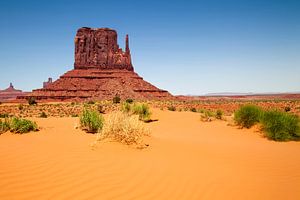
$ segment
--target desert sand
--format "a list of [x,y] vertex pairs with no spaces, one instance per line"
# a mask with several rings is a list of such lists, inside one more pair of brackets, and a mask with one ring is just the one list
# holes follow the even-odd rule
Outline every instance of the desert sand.
[[8,133],[0,135],[0,200],[13,199],[115,199],[181,199],[300,199],[300,142],[276,142],[267,140],[255,129],[239,129],[233,126],[228,126],[226,121],[201,122],[199,114],[190,112],[174,112],[155,109],[152,119],[158,119],[158,121],[147,124],[153,133],[145,142],[151,146],[142,150],[117,143],[110,142],[100,143],[94,148],[90,146],[95,140],[95,135],[85,133],[75,127],[78,122],[78,118],[59,118],[35,119],[41,128],[39,132],[20,135],[15,135]]

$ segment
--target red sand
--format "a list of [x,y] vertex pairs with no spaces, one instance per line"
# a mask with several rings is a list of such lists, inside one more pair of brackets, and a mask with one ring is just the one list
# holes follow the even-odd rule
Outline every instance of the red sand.
[[253,129],[249,130],[228,126],[226,122],[218,121],[209,123],[201,122],[199,114],[188,112],[174,112],[155,110],[153,118],[160,120],[146,125],[152,129],[152,138],[145,138],[150,145],[147,149],[141,150],[115,143],[100,143],[94,150],[90,145],[95,139],[95,135],[87,134],[73,128],[78,122],[78,118],[59,118],[35,119],[42,128],[40,132],[23,135],[15,135],[7,133],[0,136],[0,199],[134,199],[239,199],[300,199],[300,142],[274,142],[266,139]]

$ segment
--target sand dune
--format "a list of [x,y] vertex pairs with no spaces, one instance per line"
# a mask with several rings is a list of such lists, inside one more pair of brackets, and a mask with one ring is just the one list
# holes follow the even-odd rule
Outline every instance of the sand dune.
[[270,141],[264,138],[253,129],[247,130],[229,126],[223,121],[217,121],[209,123],[201,122],[198,114],[189,112],[174,112],[155,110],[154,117],[160,120],[146,125],[152,129],[152,137],[146,138],[146,142],[150,144],[149,148],[141,150],[115,143],[100,143],[94,149],[90,145],[95,139],[95,135],[87,134],[73,128],[78,122],[78,118],[59,118],[35,119],[42,128],[40,132],[23,135],[15,135],[7,133],[0,136],[0,199],[144,199],[267,199],[300,199],[300,142],[287,142],[283,143]]

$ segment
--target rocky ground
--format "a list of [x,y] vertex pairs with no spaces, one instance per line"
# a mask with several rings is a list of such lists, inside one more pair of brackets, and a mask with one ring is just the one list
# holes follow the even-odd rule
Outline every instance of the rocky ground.
[[[229,116],[233,114],[235,110],[239,108],[241,105],[250,104],[254,104],[259,106],[265,109],[276,109],[293,113],[300,116],[300,100],[259,100],[251,101],[229,100],[198,100],[196,101],[151,101],[143,102],[150,105],[151,107],[156,108],[163,110],[169,110],[181,112],[186,111],[204,113],[208,111],[215,113],[218,109],[225,115]],[[115,104],[111,101],[91,101],[84,103],[38,103],[37,105],[19,104],[14,104],[4,103],[0,105],[0,116],[2,115],[25,117],[39,117],[45,114],[48,117],[75,117],[79,115],[85,107],[89,107],[102,113],[106,113],[111,111],[120,109],[121,105],[119,104]]]

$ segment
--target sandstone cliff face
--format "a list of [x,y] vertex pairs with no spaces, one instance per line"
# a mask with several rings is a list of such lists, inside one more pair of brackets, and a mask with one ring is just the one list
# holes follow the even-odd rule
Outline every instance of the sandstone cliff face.
[[71,100],[76,100],[97,99],[101,100],[108,99],[112,99],[115,95],[119,95],[122,99],[129,98],[142,100],[155,99],[169,99],[174,97],[171,94],[164,90],[159,89],[147,82],[134,71],[131,60],[131,55],[129,45],[129,38],[126,34],[125,45],[125,51],[122,50],[117,43],[117,32],[114,30],[106,28],[99,28],[95,29],[86,27],[78,29],[75,39],[75,57],[74,70],[69,71],[63,75],[57,80],[53,82],[51,81],[47,82],[42,89],[33,90],[31,94],[25,97],[19,97],[19,99],[34,97],[38,100],[50,101]]
[[75,69],[85,69],[89,68],[106,69],[124,69],[128,70],[133,71],[133,67],[131,61],[131,57],[129,47],[128,34],[126,37],[126,50],[124,53],[117,43],[117,32],[114,30],[106,28],[100,28],[96,29],[88,28],[80,28],[77,32],[75,39]]

